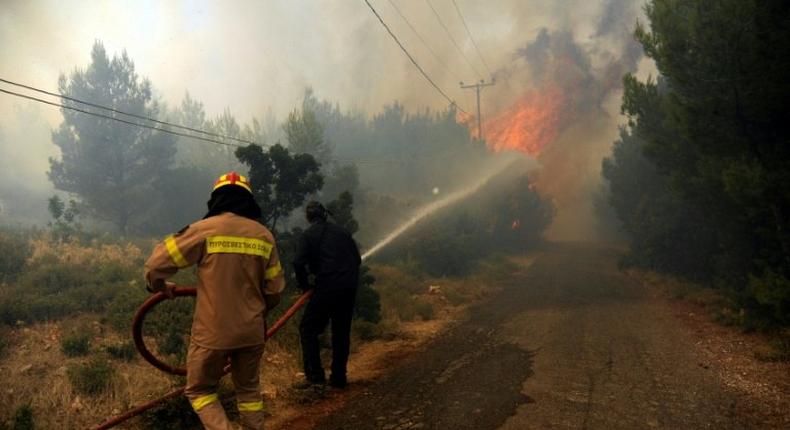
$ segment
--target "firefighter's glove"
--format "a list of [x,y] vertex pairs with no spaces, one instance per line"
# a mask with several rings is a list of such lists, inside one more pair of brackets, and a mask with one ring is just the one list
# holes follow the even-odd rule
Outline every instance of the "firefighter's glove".
[[171,299],[175,297],[175,292],[176,284],[160,279],[156,279],[148,289],[151,292],[160,292],[164,294],[167,298]]

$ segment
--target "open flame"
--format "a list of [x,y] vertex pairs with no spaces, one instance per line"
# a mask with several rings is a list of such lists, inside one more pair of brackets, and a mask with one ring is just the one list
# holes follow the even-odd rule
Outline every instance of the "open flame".
[[540,90],[530,90],[523,95],[507,109],[487,120],[483,124],[483,134],[490,148],[495,151],[512,150],[520,151],[533,156],[537,156],[550,144],[556,140],[568,123],[568,111],[574,110],[571,101],[561,87],[552,85]]

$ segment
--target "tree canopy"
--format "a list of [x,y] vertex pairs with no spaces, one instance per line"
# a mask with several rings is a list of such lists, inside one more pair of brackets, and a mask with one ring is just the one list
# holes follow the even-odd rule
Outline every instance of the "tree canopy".
[[253,189],[253,194],[263,210],[263,222],[273,230],[281,218],[286,217],[303,204],[307,196],[317,192],[323,186],[323,178],[319,172],[319,163],[309,154],[298,154],[292,155],[280,143],[269,147],[266,151],[258,145],[237,148],[236,155],[241,162],[249,167],[249,174]]
[[645,7],[650,26],[639,25],[635,35],[660,72],[660,78],[643,81],[626,75],[622,108],[629,120],[628,128],[616,145],[612,157],[604,162],[603,175],[611,182],[611,201],[632,238],[632,256],[644,264],[711,282],[728,290],[737,304],[748,312],[782,324],[790,324],[790,181],[790,112],[785,105],[790,96],[790,25],[790,4],[780,1],[732,0],[653,0]]
[[289,115],[283,127],[289,144],[289,149],[293,152],[299,154],[305,153],[311,155],[323,164],[327,164],[331,153],[331,149],[325,139],[324,131],[324,127],[318,119],[316,115],[315,108],[316,101],[312,94],[312,89],[308,88],[305,93],[301,109],[294,110]]
[[[113,223],[121,233],[125,233],[151,209],[150,193],[166,176],[175,154],[174,138],[170,135],[145,128],[119,124],[115,121],[88,115],[67,109],[61,109],[64,120],[52,135],[53,141],[61,150],[61,159],[51,158],[49,176],[56,188],[78,196],[82,208],[89,214]],[[102,43],[96,42],[91,53],[92,63],[84,70],[76,70],[70,76],[60,75],[59,90],[64,95],[139,115],[156,116],[160,107],[153,98],[150,82],[136,75],[133,61],[124,53],[109,59]],[[114,115],[103,110],[103,115]],[[67,106],[75,103],[65,100]]]

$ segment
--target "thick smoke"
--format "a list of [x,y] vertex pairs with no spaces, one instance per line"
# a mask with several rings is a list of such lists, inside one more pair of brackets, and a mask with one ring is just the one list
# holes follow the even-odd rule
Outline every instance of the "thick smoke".
[[[59,73],[86,66],[93,41],[101,39],[111,54],[126,49],[141,75],[149,77],[164,100],[177,105],[186,91],[205,104],[209,114],[221,114],[227,106],[243,120],[262,116],[270,106],[280,118],[298,104],[305,86],[311,85],[323,99],[336,100],[344,107],[372,113],[396,98],[416,110],[425,106],[442,109],[448,103],[433,92],[386,33],[362,1],[338,2],[315,2],[309,0],[175,3],[169,2],[120,2],[63,4],[54,0],[34,2],[8,0],[0,11],[0,73],[10,79],[17,79],[52,89]],[[600,46],[621,44],[629,35],[639,5],[628,0],[532,2],[517,0],[490,2],[457,1],[487,62],[495,71],[509,67],[515,53],[544,29],[569,32],[589,50]],[[422,45],[387,0],[375,0],[372,4],[430,75],[453,98],[469,110],[473,110],[473,93],[459,89],[458,78],[470,82],[490,76],[477,76],[454,47],[424,1],[392,0],[453,72],[447,72]],[[434,0],[430,1],[477,70],[488,73],[477,55],[450,0]]]
[[599,23],[587,40],[582,40],[572,28],[540,29],[537,36],[516,51],[512,63],[496,73],[504,82],[499,91],[499,100],[506,100],[507,94],[515,94],[516,98],[507,106],[492,106],[495,113],[486,120],[483,132],[490,147],[496,150],[515,150],[537,157],[543,167],[534,176],[539,191],[552,197],[558,209],[555,221],[549,231],[550,238],[562,240],[600,240],[593,209],[593,196],[600,188],[600,164],[615,137],[620,118],[611,106],[620,98],[622,77],[625,73],[635,72],[642,55],[640,48],[630,35],[636,21],[637,11],[634,4],[620,0],[611,0],[604,5],[604,13]]
[[[209,116],[217,116],[228,108],[242,123],[272,113],[280,121],[300,103],[306,85],[312,86],[321,99],[336,101],[345,109],[375,114],[385,104],[397,99],[409,110],[444,109],[449,103],[433,91],[385,32],[363,1],[331,2],[300,0],[221,2],[75,2],[5,0],[0,11],[0,77],[55,90],[58,74],[87,66],[93,41],[102,40],[111,56],[126,49],[140,75],[150,78],[159,98],[171,106],[179,105],[186,92],[203,103]],[[424,1],[392,0],[447,66],[443,67],[421,43],[386,0],[370,0],[386,22],[440,87],[470,113],[475,111],[474,92],[460,89],[458,81],[472,82],[495,75],[498,83],[483,92],[483,117],[490,118],[512,106],[520,95],[545,88],[547,77],[560,71],[560,79],[553,83],[566,99],[557,111],[559,132],[550,135],[553,147],[561,148],[568,132],[614,98],[623,71],[632,70],[637,55],[630,37],[640,4],[625,0],[571,0],[544,2],[516,0],[485,2],[456,0],[491,71],[481,63],[450,0],[430,0],[467,57],[484,76],[476,74],[457,51]],[[4,132],[3,159],[10,150],[31,161],[19,165],[45,164],[50,153],[47,134],[33,146],[16,138],[31,127],[18,121],[14,108],[32,103],[0,94],[0,127]],[[57,109],[39,106],[42,122],[54,128],[61,120]],[[614,137],[616,116],[599,128]],[[567,143],[576,152],[585,152],[592,144]],[[25,174],[11,167],[6,176],[21,177]],[[37,172],[40,188],[46,185],[45,172]],[[548,173],[552,166],[547,155],[540,157]],[[565,91],[572,86],[581,92]]]

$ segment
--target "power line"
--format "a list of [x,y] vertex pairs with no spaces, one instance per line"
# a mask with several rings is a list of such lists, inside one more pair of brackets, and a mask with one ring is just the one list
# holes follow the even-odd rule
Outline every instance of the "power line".
[[451,0],[458,14],[475,49],[481,61],[486,68],[490,76],[492,74],[490,68],[483,57],[479,48],[473,37],[464,17],[461,12],[459,7],[457,4],[456,0]]
[[[101,109],[139,119],[150,121],[155,123],[206,135],[248,144],[256,144],[258,143],[243,139],[225,135],[210,132],[155,119],[145,116],[122,111],[109,107],[86,101],[78,99],[58,93],[47,91],[34,87],[0,78],[0,82],[6,83],[12,85],[30,90],[66,100]],[[160,127],[155,130],[163,130]]]
[[368,0],[364,0],[373,13],[378,19],[381,24],[395,41],[404,53],[423,76],[447,101],[458,108],[462,112],[468,115],[468,113],[463,109],[440,88],[421,67],[396,36],[383,20],[382,18]]
[[473,71],[477,74],[479,78],[483,76],[480,74],[468,58],[458,44],[451,34],[438,13],[429,0],[425,0],[425,1],[433,12],[436,18],[455,47]]
[[229,146],[241,147],[242,145],[225,142],[207,138],[174,131],[167,129],[149,125],[126,120],[119,118],[107,115],[57,103],[7,90],[0,88],[0,92],[58,107],[71,110],[98,117],[115,121],[134,126],[137,126],[159,131],[175,135],[204,141]]
[[[122,123],[132,126],[136,126],[172,134],[177,136],[189,138],[226,146],[239,147],[244,146],[239,144],[224,142],[200,136],[197,136],[178,132],[167,129],[126,120],[119,118],[66,105],[0,88],[0,93],[4,93],[10,95],[65,109],[71,110],[89,115]],[[388,160],[337,158],[332,158],[333,161],[359,163],[360,164],[391,164],[398,163],[400,164],[413,163],[413,160]],[[263,146],[263,145],[253,142],[256,145]]]
[[455,74],[452,70],[434,50],[432,49],[421,35],[405,16],[397,6],[393,0],[388,0],[388,1],[404,21],[412,31],[422,43],[423,45],[444,68],[457,80],[461,80],[459,76]]
[[465,85],[461,81],[460,85],[462,89],[469,89],[473,88],[476,89],[477,106],[477,110],[478,140],[482,140],[482,121],[481,116],[480,97],[480,93],[483,88],[489,86],[493,86],[495,83],[492,77],[492,82],[486,83],[481,79],[478,83],[470,85]]

